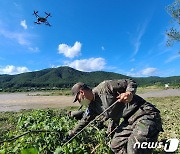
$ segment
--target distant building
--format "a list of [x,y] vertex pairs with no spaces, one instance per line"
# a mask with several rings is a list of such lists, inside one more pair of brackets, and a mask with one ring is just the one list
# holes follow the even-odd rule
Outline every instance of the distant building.
[[165,84],[165,89],[169,89],[169,83],[167,84]]

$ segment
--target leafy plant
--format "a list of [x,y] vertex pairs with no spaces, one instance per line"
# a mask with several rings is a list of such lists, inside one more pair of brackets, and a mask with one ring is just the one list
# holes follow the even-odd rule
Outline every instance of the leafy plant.
[[[17,123],[16,129],[14,131],[10,131],[3,135],[4,140],[9,139],[13,140],[10,142],[4,142],[0,149],[0,153],[20,153],[24,154],[29,153],[54,153],[52,152],[59,153],[83,153],[81,154],[90,153],[94,149],[96,145],[101,144],[95,151],[98,153],[110,153],[110,149],[106,144],[104,139],[105,135],[105,130],[99,130],[98,132],[96,128],[90,127],[84,131],[78,136],[69,143],[63,147],[63,140],[67,134],[68,131],[73,128],[73,127],[77,121],[74,119],[68,117],[65,110],[62,110],[60,113],[54,110],[34,110],[25,114],[21,114]],[[18,138],[16,136],[23,134],[24,132],[24,136]],[[12,139],[17,138],[16,140]]]

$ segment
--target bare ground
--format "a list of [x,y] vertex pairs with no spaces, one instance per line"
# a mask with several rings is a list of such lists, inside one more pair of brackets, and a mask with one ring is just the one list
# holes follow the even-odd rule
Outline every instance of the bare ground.
[[169,89],[167,90],[162,90],[156,91],[152,91],[141,94],[139,94],[140,96],[144,98],[153,97],[160,97],[175,96],[180,96],[180,89]]
[[53,108],[61,108],[69,106],[79,106],[79,104],[77,103],[72,103],[73,97],[71,96],[34,96],[30,95],[29,97],[28,93],[11,93],[9,94],[0,94],[0,111],[18,111],[22,109],[36,109]]
[[[34,96],[33,97],[34,93],[28,94],[30,93],[9,93],[7,94],[0,94],[0,112],[3,111],[18,111],[22,109],[35,109],[54,108],[61,108],[69,106],[79,106],[79,104],[77,103],[72,103],[73,97],[71,96]],[[142,94],[139,94],[140,96],[144,98],[151,97],[157,97],[176,96],[180,96],[180,89],[167,89],[169,90],[153,91]]]

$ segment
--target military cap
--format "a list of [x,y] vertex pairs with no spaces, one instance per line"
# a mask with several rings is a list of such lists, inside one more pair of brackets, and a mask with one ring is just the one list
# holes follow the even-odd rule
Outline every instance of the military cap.
[[77,96],[81,89],[88,88],[88,86],[82,82],[80,82],[76,83],[72,88],[71,91],[74,97],[73,103],[75,103],[77,100]]

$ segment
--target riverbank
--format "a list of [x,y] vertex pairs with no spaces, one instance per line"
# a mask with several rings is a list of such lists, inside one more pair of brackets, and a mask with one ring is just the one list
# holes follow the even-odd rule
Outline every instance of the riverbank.
[[[55,108],[62,108],[70,106],[79,106],[79,103],[72,103],[73,99],[73,96],[44,96],[44,93],[36,92],[32,93],[1,93],[0,96],[0,112],[5,111],[18,111],[22,109],[36,109]],[[167,90],[161,90],[149,91],[145,93],[141,93],[137,94],[144,98],[155,97],[161,97],[176,96],[180,96],[180,89],[169,89]]]

